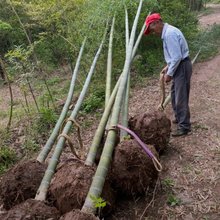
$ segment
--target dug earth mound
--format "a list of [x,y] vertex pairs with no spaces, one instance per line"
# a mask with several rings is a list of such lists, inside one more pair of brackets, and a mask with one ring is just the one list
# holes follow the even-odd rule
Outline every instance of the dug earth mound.
[[[83,163],[85,162],[75,159],[70,159],[62,164],[58,169],[54,177],[49,190],[49,195],[50,193],[54,199],[55,197],[55,202],[56,206],[62,214],[69,212],[74,209],[81,209],[83,205],[92,182],[92,179],[95,173],[95,167],[88,166]],[[115,193],[110,186],[110,185],[107,179],[101,197],[107,202],[107,206],[102,210],[104,216],[110,213],[114,206],[115,200]]]
[[3,220],[44,220],[48,219],[53,220],[57,220],[60,218],[60,214],[58,210],[54,207],[51,207],[45,204],[44,202],[35,200],[33,199],[29,199],[24,202],[20,204],[15,206],[7,212],[2,214],[0,214],[0,219]]
[[100,219],[96,217],[92,214],[85,213],[81,211],[78,209],[76,210],[72,210],[72,211],[67,213],[60,218],[60,220],[98,220]]
[[[112,183],[115,188],[121,194],[128,196],[143,195],[147,188],[153,184],[158,175],[158,171],[155,168],[152,160],[146,154],[136,141],[132,139],[130,140],[126,140],[122,141],[118,146],[117,144],[114,154],[113,161],[111,171],[111,177]],[[158,158],[158,154],[153,146],[148,145],[148,149],[153,153],[156,158]]]
[[18,204],[30,198],[34,198],[36,194],[38,188],[40,184],[46,170],[46,164],[42,164],[35,160],[30,160],[28,161],[22,161],[19,163],[14,167],[9,170],[1,177],[0,186],[0,200],[6,210],[8,210],[17,204]]
[[151,111],[140,114],[134,116],[129,119],[129,128],[136,133],[139,137],[145,144],[149,144],[154,146],[156,149],[158,153],[160,153],[166,148],[168,144],[170,139],[171,127],[171,123],[170,121],[164,113],[160,111]]

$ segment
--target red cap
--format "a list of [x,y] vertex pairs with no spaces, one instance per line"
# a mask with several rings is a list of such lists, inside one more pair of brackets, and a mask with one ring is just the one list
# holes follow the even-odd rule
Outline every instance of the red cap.
[[161,20],[161,18],[160,14],[156,13],[155,13],[153,14],[152,14],[147,17],[145,22],[146,26],[145,31],[144,29],[144,34],[147,35],[150,33],[149,27],[152,22],[159,20]]

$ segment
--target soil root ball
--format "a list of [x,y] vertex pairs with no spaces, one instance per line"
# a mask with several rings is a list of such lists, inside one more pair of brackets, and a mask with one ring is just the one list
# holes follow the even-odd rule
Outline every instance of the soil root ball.
[[76,210],[72,210],[72,211],[67,213],[60,218],[60,220],[99,220],[99,218],[95,217],[93,214],[85,213],[77,209]]
[[[69,212],[73,209],[81,209],[83,205],[92,182],[92,179],[95,173],[95,168],[90,166],[86,166],[83,162],[76,159],[72,159],[67,161],[58,169],[56,173],[49,189],[49,193],[55,200],[55,204],[62,214]],[[107,202],[107,206],[103,210],[103,214],[109,214],[113,207],[115,202],[115,194],[107,180],[106,179],[102,195],[101,197]]]
[[54,207],[47,206],[44,202],[32,199],[29,199],[24,202],[15,206],[6,213],[1,219],[2,220],[13,220],[11,219],[18,220],[44,220],[48,219],[53,220],[57,220],[60,218],[60,214],[58,210]]
[[164,113],[160,111],[150,111],[152,112],[148,112],[141,114],[137,115],[129,119],[129,125],[130,129],[136,133],[143,142],[147,144],[154,145],[156,149],[159,153],[164,150],[167,146],[169,142],[171,129],[171,124],[170,119],[168,119]]
[[3,207],[8,210],[9,209],[15,205],[16,205],[30,198],[34,198],[38,188],[44,175],[46,169],[46,165],[42,164],[35,160],[30,160],[28,161],[22,161],[12,168],[2,176],[2,179],[0,183],[0,199],[3,204]]
[[[132,140],[124,140],[118,145],[116,147],[113,159],[111,174],[110,174],[113,186],[122,194],[128,196],[132,196],[139,195],[145,193],[148,188],[154,183],[158,175],[158,171],[155,168],[153,162],[149,157],[143,150],[135,140],[131,139]],[[155,149],[154,146],[148,145],[148,149],[154,154],[156,158],[158,158],[158,154]]]

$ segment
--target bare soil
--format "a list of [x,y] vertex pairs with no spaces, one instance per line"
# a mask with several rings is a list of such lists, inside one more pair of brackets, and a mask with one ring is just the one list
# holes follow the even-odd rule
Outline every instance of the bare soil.
[[207,28],[215,24],[220,24],[220,5],[218,4],[208,4],[207,7],[210,11],[210,14],[204,15],[200,17],[199,22],[202,28]]
[[0,199],[3,206],[7,210],[20,203],[30,198],[34,198],[36,194],[37,190],[46,170],[46,164],[42,164],[35,160],[31,160],[27,161],[22,161],[12,168],[6,173],[1,177],[0,184]]
[[26,200],[26,201],[15,206],[6,213],[0,213],[0,219],[3,220],[44,220],[48,219],[53,220],[57,220],[60,218],[60,214],[58,210],[56,208],[48,206],[44,202],[35,200],[33,199]]
[[[49,189],[50,193],[55,200],[55,204],[56,206],[62,214],[69,212],[73,209],[80,209],[84,203],[95,172],[95,167],[86,166],[83,161],[78,160],[73,158],[62,162],[55,175]],[[109,213],[114,206],[115,200],[115,194],[110,185],[109,181],[105,181],[105,184],[102,196],[103,199],[108,202],[106,209],[103,210],[103,214]]]
[[167,116],[163,112],[155,110],[156,111],[143,112],[145,113],[135,115],[135,116],[130,118],[129,121],[129,128],[137,134],[145,144],[152,144],[156,149],[158,153],[162,152],[167,146],[169,142],[171,129],[171,123]]
[[72,211],[67,213],[60,218],[60,220],[74,220],[72,219],[77,220],[98,220],[100,219],[91,214],[87,214],[82,212],[79,210],[72,210]]
[[[117,192],[122,195],[130,196],[130,197],[144,194],[147,189],[154,183],[158,176],[158,172],[155,168],[153,162],[140,147],[138,143],[133,139],[125,140],[121,142],[116,146],[112,163],[111,172],[110,172],[112,184],[115,188]],[[154,146],[148,145],[148,148],[155,156],[158,160],[158,155]]]

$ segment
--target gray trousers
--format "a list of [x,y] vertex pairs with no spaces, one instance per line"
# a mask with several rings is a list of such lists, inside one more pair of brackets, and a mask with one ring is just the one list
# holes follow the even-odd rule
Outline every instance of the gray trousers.
[[190,83],[192,72],[192,64],[190,59],[188,58],[187,58],[180,62],[180,63],[177,69],[174,74],[171,89],[171,94],[172,106],[176,119],[178,122],[178,128],[181,129],[187,129],[187,130],[191,129],[190,116],[189,103]]

